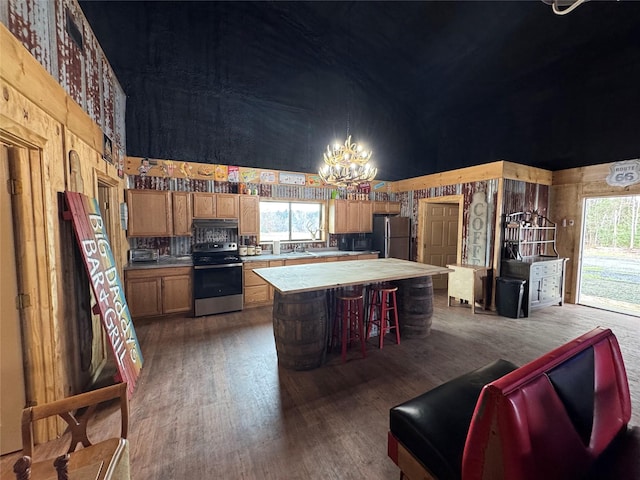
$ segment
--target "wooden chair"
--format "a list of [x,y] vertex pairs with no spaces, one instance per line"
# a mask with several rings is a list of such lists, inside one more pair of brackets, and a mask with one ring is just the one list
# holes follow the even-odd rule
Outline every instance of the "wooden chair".
[[[17,480],[54,480],[56,476],[60,480],[129,480],[129,447],[127,439],[129,416],[127,390],[127,383],[122,383],[80,394],[42,405],[23,409],[22,422],[23,456],[13,465]],[[66,455],[32,464],[34,446],[33,437],[33,425],[35,421],[58,415],[69,425],[68,430],[71,434],[71,441]],[[120,437],[108,439],[95,444],[91,443],[87,436],[87,424],[99,404],[118,397],[120,402],[121,426]],[[82,444],[83,448],[76,450],[77,444]]]

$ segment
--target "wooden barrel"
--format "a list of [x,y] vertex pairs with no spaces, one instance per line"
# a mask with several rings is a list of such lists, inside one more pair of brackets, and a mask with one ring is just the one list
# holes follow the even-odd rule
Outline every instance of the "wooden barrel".
[[427,337],[430,333],[432,323],[433,309],[433,288],[431,276],[422,277],[403,280],[398,282],[398,291],[399,323],[402,338],[422,338]]
[[273,318],[275,343],[279,364],[285,368],[296,370],[307,370],[321,366],[325,358],[328,330],[328,316],[325,290],[307,292],[283,295],[276,290],[274,299]]

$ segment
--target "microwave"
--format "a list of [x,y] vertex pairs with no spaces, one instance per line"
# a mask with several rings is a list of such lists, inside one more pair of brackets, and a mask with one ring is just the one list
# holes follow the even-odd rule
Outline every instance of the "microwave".
[[372,241],[370,236],[366,236],[361,234],[356,234],[352,235],[343,235],[338,242],[338,246],[339,250],[346,251],[370,251],[372,248]]

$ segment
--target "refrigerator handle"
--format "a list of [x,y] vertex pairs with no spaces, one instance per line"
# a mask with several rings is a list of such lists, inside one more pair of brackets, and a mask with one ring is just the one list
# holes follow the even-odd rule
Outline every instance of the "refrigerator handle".
[[389,258],[390,256],[390,224],[390,222],[388,216],[385,220],[385,247],[384,258]]

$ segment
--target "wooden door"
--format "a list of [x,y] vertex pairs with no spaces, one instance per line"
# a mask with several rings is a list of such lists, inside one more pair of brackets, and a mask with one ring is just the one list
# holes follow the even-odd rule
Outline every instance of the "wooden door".
[[[459,205],[448,203],[426,203],[426,214],[421,218],[422,228],[422,263],[446,267],[447,264],[457,264],[458,241]],[[447,289],[448,274],[433,276],[433,289]]]
[[16,307],[16,300],[18,293],[13,224],[12,199],[7,188],[9,177],[8,153],[6,146],[1,145],[0,160],[0,215],[2,227],[0,234],[0,267],[1,271],[0,292],[0,303],[2,307],[2,314],[0,320],[0,393],[0,455],[22,449],[21,436],[21,414],[26,402],[25,395],[22,343],[19,311]]

